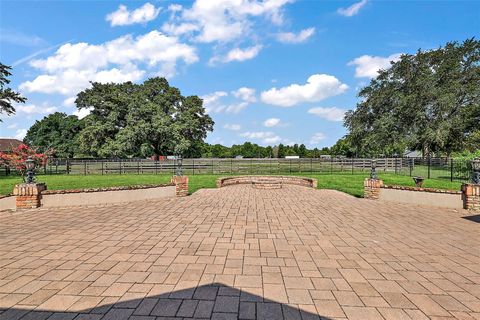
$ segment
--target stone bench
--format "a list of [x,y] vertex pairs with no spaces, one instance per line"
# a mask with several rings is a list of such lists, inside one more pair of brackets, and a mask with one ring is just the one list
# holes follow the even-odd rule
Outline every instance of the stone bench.
[[296,185],[308,187],[316,189],[317,187],[317,179],[304,177],[290,176],[233,176],[231,177],[224,177],[218,178],[216,182],[217,188],[219,188],[231,185],[244,184],[250,184],[257,188],[268,189],[274,189],[281,188],[285,184]]

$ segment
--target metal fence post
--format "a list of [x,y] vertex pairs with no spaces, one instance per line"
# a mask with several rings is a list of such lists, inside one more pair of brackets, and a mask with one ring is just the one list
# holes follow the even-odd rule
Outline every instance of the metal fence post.
[[193,157],[192,160],[192,175],[195,175],[195,161]]
[[450,169],[451,173],[450,178],[451,182],[453,182],[453,170],[454,166],[453,159],[451,159],[450,162],[451,162],[450,165]]
[[88,174],[87,173],[87,163],[84,159],[83,163],[84,161],[84,175]]
[[429,154],[428,159],[428,178],[430,179],[431,174],[430,169],[431,171],[431,158]]
[[101,174],[104,175],[104,162],[102,159],[101,164]]

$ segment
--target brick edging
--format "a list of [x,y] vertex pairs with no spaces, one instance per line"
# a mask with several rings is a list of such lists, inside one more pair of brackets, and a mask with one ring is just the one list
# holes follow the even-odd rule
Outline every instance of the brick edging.
[[115,191],[130,190],[145,189],[161,187],[174,186],[174,183],[167,183],[165,184],[160,184],[142,185],[126,186],[110,187],[96,188],[76,189],[54,190],[47,190],[42,192],[42,195],[63,194],[78,193],[106,192],[104,191]]
[[412,187],[408,186],[388,185],[384,185],[379,188],[389,189],[402,190],[408,191],[425,192],[435,193],[452,194],[462,194],[462,191],[459,191],[447,189],[428,188]]
[[276,180],[280,180],[282,183],[310,187],[316,189],[318,184],[317,179],[313,178],[297,176],[263,175],[246,175],[242,176],[226,176],[217,178],[216,183],[217,188],[219,188],[230,185],[241,184],[253,184],[255,179]]

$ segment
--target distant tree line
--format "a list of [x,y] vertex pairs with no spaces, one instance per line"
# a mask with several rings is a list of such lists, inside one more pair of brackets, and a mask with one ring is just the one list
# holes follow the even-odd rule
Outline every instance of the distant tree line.
[[281,144],[273,146],[262,146],[250,142],[246,142],[241,145],[233,145],[229,147],[218,144],[211,145],[205,143],[202,147],[200,156],[208,158],[231,158],[239,156],[246,158],[282,158],[286,156],[299,156],[303,158],[317,158],[323,155],[330,155],[331,150],[327,147],[320,149],[316,148],[308,150],[304,144],[299,144],[287,145]]

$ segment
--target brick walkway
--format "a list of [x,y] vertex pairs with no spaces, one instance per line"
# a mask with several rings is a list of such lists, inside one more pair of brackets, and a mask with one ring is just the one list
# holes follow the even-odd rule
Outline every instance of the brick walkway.
[[252,319],[315,319],[322,318],[375,319],[480,319],[480,224],[461,218],[469,212],[390,204],[354,198],[339,192],[307,189],[288,185],[279,190],[260,190],[245,186],[233,186],[219,189],[201,190],[190,197],[106,207],[55,209],[41,209],[20,213],[0,215],[0,319],[168,319],[175,318]]

